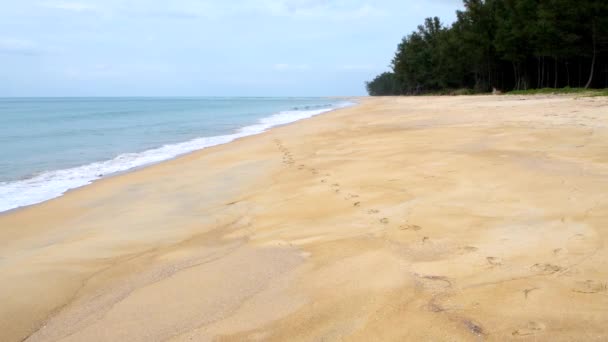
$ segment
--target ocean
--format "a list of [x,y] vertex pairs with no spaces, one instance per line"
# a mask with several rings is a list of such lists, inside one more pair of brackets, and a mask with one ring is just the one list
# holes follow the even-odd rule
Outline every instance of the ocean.
[[189,152],[229,142],[240,137],[261,133],[274,126],[285,124],[353,104],[344,100],[325,98],[228,98],[0,98],[0,212],[45,201],[60,196],[69,190],[89,184],[97,179],[138,167],[170,159]]

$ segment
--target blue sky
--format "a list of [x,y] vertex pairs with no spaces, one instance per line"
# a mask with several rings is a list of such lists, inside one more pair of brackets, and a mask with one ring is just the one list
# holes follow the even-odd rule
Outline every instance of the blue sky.
[[13,1],[5,0],[0,15],[0,96],[307,96],[364,95],[364,81],[387,69],[400,38],[413,30],[428,16],[439,16],[445,24],[455,19],[455,11],[462,7],[460,0],[222,0],[25,0]]

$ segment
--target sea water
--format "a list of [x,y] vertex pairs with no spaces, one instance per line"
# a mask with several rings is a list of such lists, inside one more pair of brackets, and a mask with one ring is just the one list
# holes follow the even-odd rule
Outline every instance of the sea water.
[[37,203],[60,196],[70,189],[89,184],[98,179],[120,172],[169,159],[190,152],[212,146],[229,142],[240,137],[260,133],[274,126],[292,122],[352,104],[343,100],[324,98],[4,98],[0,98],[0,212]]

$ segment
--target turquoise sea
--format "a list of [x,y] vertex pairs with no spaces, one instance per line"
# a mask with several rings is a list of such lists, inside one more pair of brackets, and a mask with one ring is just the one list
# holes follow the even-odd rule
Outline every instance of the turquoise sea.
[[237,138],[262,132],[274,126],[292,122],[352,104],[343,100],[324,98],[0,98],[0,212],[44,201],[61,195],[68,190],[88,184],[97,179],[134,168],[169,159],[199,149],[229,142]]

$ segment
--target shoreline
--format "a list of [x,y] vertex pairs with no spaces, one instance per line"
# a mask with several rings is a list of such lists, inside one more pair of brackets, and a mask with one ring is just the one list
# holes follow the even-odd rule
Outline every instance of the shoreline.
[[[261,125],[263,120],[281,115],[287,111],[284,111],[271,114],[258,120],[256,123],[242,127],[231,133],[215,136],[208,136],[198,137],[185,141],[169,144],[138,152],[124,152],[113,158],[105,160],[97,161],[64,169],[52,170],[48,170],[40,173],[40,175],[76,169],[95,164],[107,163],[112,161],[125,154],[141,154],[171,146],[175,146],[192,142],[196,140],[205,139],[222,138],[232,136],[236,136],[227,142],[215,143],[175,155],[166,159],[146,163],[122,170],[106,174],[96,175],[93,179],[82,185],[68,188],[61,193],[40,201],[29,204],[22,205],[6,210],[0,210],[0,216],[14,211],[44,203],[61,197],[70,192],[83,187],[91,185],[96,182],[109,177],[114,177],[128,172],[132,172],[161,163],[165,162],[199,151],[216,146],[227,144],[245,137],[261,134],[273,128],[291,124],[303,120],[344,108],[358,105],[359,98],[353,97],[343,97],[343,103],[335,103],[332,108],[325,109],[320,113],[312,114],[309,116],[285,123],[279,123],[259,131],[247,134],[244,134],[243,130],[254,126]],[[32,178],[27,178],[9,181],[6,181],[6,186],[20,182],[29,180]],[[314,111],[301,111],[303,113],[312,112]]]
[[606,99],[577,99],[565,96],[543,98],[472,96],[468,97],[364,98],[355,106],[337,110],[184,155],[140,169],[102,179],[52,200],[0,214],[0,301],[0,339],[8,341],[147,340],[290,340],[339,339],[358,340],[483,339],[494,340],[521,337],[549,340],[588,337],[607,338],[606,289],[608,249],[601,242],[608,237],[608,201],[600,189],[608,183],[608,123]]

